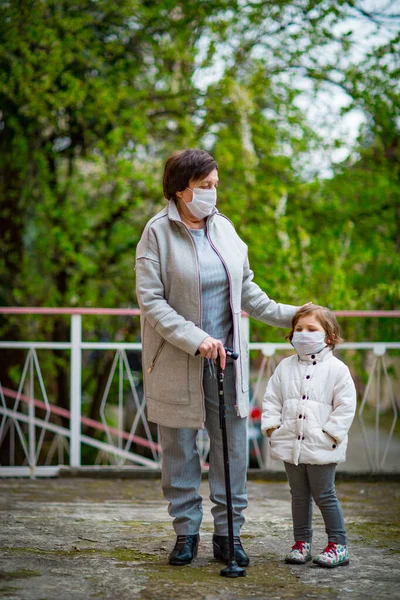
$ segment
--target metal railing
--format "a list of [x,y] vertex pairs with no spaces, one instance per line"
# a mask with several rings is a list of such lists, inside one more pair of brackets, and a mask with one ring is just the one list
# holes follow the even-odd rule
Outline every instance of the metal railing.
[[[86,342],[82,340],[82,315],[111,315],[139,317],[139,309],[72,309],[0,308],[0,314],[71,315],[71,339],[65,342],[13,341],[0,341],[0,353],[18,349],[26,352],[21,378],[17,390],[0,385],[0,449],[8,444],[8,465],[0,465],[0,476],[39,476],[56,474],[67,456],[69,467],[83,468],[81,455],[82,445],[88,445],[97,453],[94,465],[110,464],[120,468],[129,465],[139,468],[160,469],[160,448],[157,441],[157,430],[148,423],[145,414],[145,400],[130,367],[127,352],[141,352],[141,343],[107,342]],[[386,358],[389,350],[400,350],[400,342],[340,343],[337,350],[369,351],[374,354],[368,380],[358,412],[358,420],[363,447],[370,472],[386,469],[389,450],[393,445],[398,410]],[[276,468],[269,454],[269,446],[260,435],[258,418],[260,401],[267,381],[281,355],[293,349],[290,344],[249,342],[249,350],[261,352],[262,357],[258,370],[253,369],[252,408],[249,419],[249,437],[254,466],[261,468]],[[92,419],[82,414],[82,354],[86,351],[93,352],[114,350],[114,356],[100,406],[100,421]],[[49,401],[37,350],[62,350],[70,353],[70,403],[69,410]],[[392,418],[388,432],[383,437],[380,424],[382,387],[385,383]],[[373,316],[400,317],[400,311],[335,311],[338,316]],[[110,403],[110,388],[117,379],[116,418],[117,424],[110,424],[107,414]],[[374,439],[371,439],[371,429],[366,427],[365,412],[374,388]],[[205,432],[199,432],[198,444],[203,466],[207,467],[209,441]],[[128,383],[129,399],[134,408],[132,420],[128,429],[124,421],[127,394],[124,389],[124,381]],[[100,433],[102,438],[82,434],[82,425]],[[22,464],[15,464],[16,447],[19,442],[23,457]],[[249,338],[249,318],[243,315],[243,326]],[[35,399],[35,380],[44,400]],[[47,439],[45,453],[43,443]],[[134,443],[136,452],[131,449]]]

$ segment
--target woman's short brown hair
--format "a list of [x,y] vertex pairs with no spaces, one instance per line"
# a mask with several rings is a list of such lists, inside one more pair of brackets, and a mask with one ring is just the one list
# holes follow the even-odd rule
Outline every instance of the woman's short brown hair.
[[164,167],[163,182],[163,189],[164,195],[167,200],[174,199],[176,202],[176,192],[182,191],[188,187],[190,180],[202,179],[211,173],[214,169],[218,169],[217,163],[209,153],[200,149],[186,149],[180,151],[174,152],[167,160]]
[[340,334],[340,328],[336,317],[332,311],[325,307],[312,304],[311,305],[305,306],[297,310],[292,320],[292,327],[291,331],[286,338],[291,342],[295,328],[300,318],[307,315],[314,315],[321,325],[326,333],[327,337],[331,342],[330,346],[333,350],[336,344],[341,343],[343,339]]

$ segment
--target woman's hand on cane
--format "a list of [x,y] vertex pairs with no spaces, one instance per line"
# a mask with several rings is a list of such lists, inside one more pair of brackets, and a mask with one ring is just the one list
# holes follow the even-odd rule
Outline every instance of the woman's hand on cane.
[[221,341],[216,339],[209,336],[199,345],[198,351],[204,358],[211,359],[215,361],[219,357],[222,370],[225,369],[226,361],[226,353],[223,345]]

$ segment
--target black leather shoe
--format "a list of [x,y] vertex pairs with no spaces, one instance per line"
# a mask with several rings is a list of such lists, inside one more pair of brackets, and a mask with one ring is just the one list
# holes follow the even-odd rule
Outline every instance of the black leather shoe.
[[197,533],[197,535],[178,535],[176,541],[175,545],[172,551],[169,556],[169,564],[178,566],[183,565],[189,564],[197,555],[198,547],[200,537]]
[[[229,561],[229,540],[228,536],[218,536],[214,534],[213,537],[213,544],[214,558],[221,561],[228,563]],[[241,542],[240,537],[236,536],[234,538],[234,549],[235,559],[238,565],[242,567],[248,566],[250,561],[249,558],[244,549]]]

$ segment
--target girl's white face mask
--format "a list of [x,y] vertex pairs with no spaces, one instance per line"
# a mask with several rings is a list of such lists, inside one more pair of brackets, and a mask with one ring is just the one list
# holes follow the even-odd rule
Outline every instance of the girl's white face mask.
[[208,189],[195,188],[191,191],[193,192],[192,201],[186,204],[186,206],[195,217],[202,219],[208,216],[212,213],[215,206],[216,206],[217,196],[216,188]]
[[326,333],[322,331],[315,331],[313,332],[294,332],[291,343],[299,354],[313,354],[317,353],[323,349],[326,345],[325,339]]

